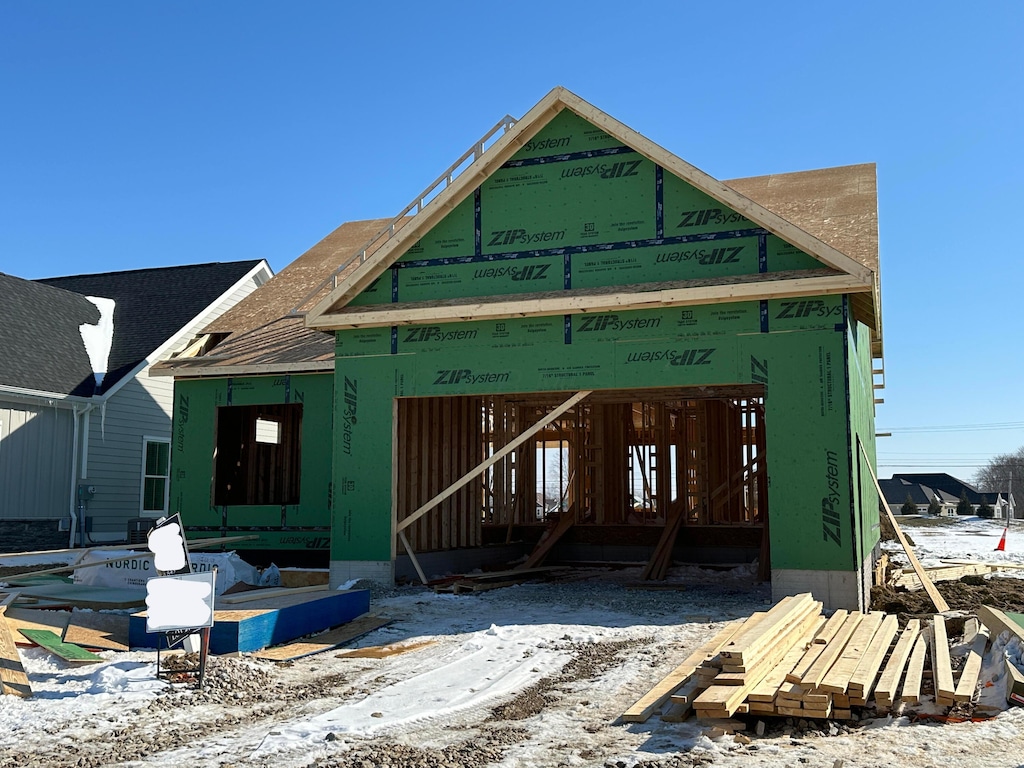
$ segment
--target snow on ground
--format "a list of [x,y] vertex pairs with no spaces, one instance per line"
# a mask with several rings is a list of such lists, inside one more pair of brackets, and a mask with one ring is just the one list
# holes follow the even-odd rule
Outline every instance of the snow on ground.
[[[1004,551],[995,550],[1006,527],[1006,522],[975,517],[937,518],[913,516],[901,516],[896,519],[913,540],[915,553],[922,565],[927,567],[941,565],[943,560],[964,560],[997,564],[1024,565],[1024,527],[1019,520],[1008,527]],[[1000,577],[1024,577],[1024,572],[1016,568],[998,572]],[[882,546],[892,552],[902,553],[902,549],[897,542],[887,542]]]
[[[1013,708],[986,722],[945,724],[881,718],[830,733],[793,722],[784,734],[782,719],[767,736],[742,745],[729,738],[711,740],[700,722],[621,724],[617,716],[730,619],[763,609],[770,602],[768,586],[753,584],[751,568],[725,572],[675,568],[673,578],[686,584],[678,590],[653,591],[629,588],[639,568],[577,570],[562,580],[465,595],[437,594],[415,586],[394,590],[373,600],[372,610],[395,620],[353,646],[432,643],[385,659],[339,658],[331,651],[281,666],[244,658],[212,660],[208,690],[201,692],[155,680],[154,652],[102,653],[102,664],[72,667],[38,649],[21,649],[35,695],[29,700],[0,696],[0,766],[216,766],[298,768],[309,766],[585,766],[796,765],[893,766],[1018,766],[1024,764],[1024,708]],[[1024,528],[1011,528],[1005,553],[993,552],[1003,525],[978,519],[955,519],[942,524],[901,519],[926,565],[953,558],[1024,564]]]

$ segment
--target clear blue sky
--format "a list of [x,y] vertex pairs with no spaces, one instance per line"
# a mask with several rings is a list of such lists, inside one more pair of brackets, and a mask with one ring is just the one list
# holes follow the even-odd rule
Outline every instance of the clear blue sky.
[[1023,258],[1017,226],[1024,194],[1024,4],[1017,2],[952,3],[584,2],[509,3],[183,2],[1,0],[0,5],[0,271],[26,278],[263,257],[278,271],[344,220],[393,216],[506,112],[519,117],[556,85],[562,85],[718,179],[865,162],[878,163],[886,381],[876,425],[895,434],[880,442],[880,471],[947,471],[967,479],[988,457],[1024,446],[1024,410],[1021,405]]

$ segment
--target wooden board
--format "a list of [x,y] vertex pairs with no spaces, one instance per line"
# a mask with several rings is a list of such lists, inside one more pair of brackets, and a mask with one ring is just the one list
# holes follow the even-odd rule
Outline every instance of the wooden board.
[[255,654],[257,658],[275,661],[283,661],[297,659],[337,648],[343,645],[391,623],[392,619],[376,616],[362,616],[332,630],[295,642],[266,649]]
[[920,621],[916,619],[911,619],[903,630],[875,688],[875,695],[877,700],[886,705],[890,705],[895,698],[904,670],[920,631]]
[[695,651],[624,712],[620,717],[623,722],[632,722],[643,723],[688,679],[701,664],[718,654],[720,650],[745,623],[738,619],[726,625],[709,641]]
[[576,522],[576,505],[574,502],[567,510],[563,511],[554,525],[546,528],[536,546],[527,559],[519,566],[519,570],[526,570],[540,566],[551,550],[561,538]]
[[944,612],[950,609],[948,604],[929,579],[924,569],[918,560],[886,500],[868,456],[858,437],[858,441],[864,461],[864,465],[868,470],[887,516],[890,523],[924,589],[939,612]]
[[919,703],[922,676],[927,648],[926,633],[920,632],[917,637],[907,667],[906,675],[901,692],[901,697],[906,703],[913,704]]
[[314,592],[328,591],[328,584],[315,584],[302,587],[285,587],[263,588],[249,590],[232,594],[224,594],[217,597],[216,602],[218,607],[278,597],[283,597]]
[[751,702],[773,702],[778,694],[780,688],[786,681],[786,675],[790,673],[803,656],[812,639],[818,634],[827,622],[825,618],[819,616],[816,626],[812,629],[810,638],[805,637],[802,641],[798,642],[785,654],[780,662],[750,691],[747,699]]
[[21,629],[21,634],[41,647],[67,661],[75,663],[97,663],[103,660],[100,657],[76,645],[63,642],[59,636],[48,630]]
[[777,636],[774,644],[761,650],[758,656],[752,658],[749,664],[738,666],[730,664],[730,659],[723,660],[723,672],[715,678],[715,684],[756,686],[794,647],[806,648],[805,636],[820,622],[821,603],[817,602],[805,614],[800,622],[787,628]]
[[329,569],[280,568],[280,586],[291,588],[323,584],[329,583]]
[[966,703],[972,701],[976,692],[984,654],[989,640],[989,631],[988,627],[982,627],[974,636],[954,694],[954,698],[956,702]]
[[757,655],[761,649],[774,642],[780,632],[803,618],[814,602],[810,593],[803,593],[797,596],[785,597],[769,610],[763,619],[754,626],[749,628],[745,627],[742,633],[721,650],[723,659],[734,659],[736,663],[743,664]]
[[870,695],[882,664],[898,630],[898,618],[895,614],[885,616],[861,662],[851,677],[848,690],[859,698],[867,699]]
[[869,612],[859,623],[834,663],[829,669],[817,687],[826,692],[846,694],[849,687],[850,680],[860,664],[869,647],[882,621],[884,614],[880,612]]
[[978,619],[990,629],[992,639],[996,638],[1004,631],[1024,641],[1024,626],[1016,622],[1007,613],[989,606],[983,605],[978,608]]
[[88,648],[118,651],[128,651],[130,617],[126,615],[85,611],[73,611],[61,637],[65,642]]
[[801,677],[800,684],[806,687],[817,688],[832,666],[840,656],[848,641],[863,618],[863,614],[859,612],[850,612],[839,631],[830,643],[826,645],[820,655]]
[[937,614],[933,616],[932,671],[936,702],[945,705],[950,705],[954,703],[955,687],[953,680],[949,647],[944,616]]
[[742,685],[724,685],[714,684],[701,693],[694,702],[694,708],[700,717],[706,717],[714,710],[723,710],[730,716],[739,712],[747,696],[767,674],[805,634],[808,634],[818,621],[821,604],[812,601],[811,612],[807,612],[805,606],[797,609],[804,614],[801,622],[786,630],[786,634],[779,638],[774,647],[762,650],[762,662],[756,662],[751,668],[750,673]]
[[427,640],[411,643],[399,643],[382,646],[374,646],[349,650],[335,654],[335,658],[357,658],[382,659],[410,652],[436,644],[437,640]]
[[28,645],[32,644],[20,634],[19,630],[23,628],[32,629],[47,629],[61,635],[67,626],[71,614],[67,611],[63,611],[17,608],[8,607],[4,615],[6,623],[12,634],[15,643]]
[[[968,564],[950,565],[924,568],[930,582],[953,581],[958,580],[966,576],[981,575],[993,572],[998,567],[985,564]],[[896,588],[901,588],[911,591],[918,591],[924,588],[921,580],[912,569],[900,573],[891,585]]]
[[814,639],[814,643],[824,644],[828,644],[835,636],[841,628],[849,613],[847,609],[837,609],[829,619],[825,625],[819,632]]
[[32,695],[31,687],[23,666],[13,637],[4,618],[5,609],[0,607],[0,694],[15,695],[26,698]]

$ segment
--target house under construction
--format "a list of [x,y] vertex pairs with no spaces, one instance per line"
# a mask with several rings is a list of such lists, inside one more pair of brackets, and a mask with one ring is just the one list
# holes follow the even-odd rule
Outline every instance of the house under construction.
[[831,607],[863,608],[879,533],[878,499],[867,465],[874,462],[874,407],[882,356],[874,166],[863,165],[719,182],[563,89],[556,88],[519,121],[507,117],[395,219],[344,224],[206,330],[189,349],[159,367],[176,378],[171,503],[195,537],[256,531],[263,552],[320,552],[336,583],[363,577],[391,581],[398,572],[440,573],[536,552],[566,561],[645,561],[644,577],[660,578],[674,561],[757,562],[777,595],[808,591]]

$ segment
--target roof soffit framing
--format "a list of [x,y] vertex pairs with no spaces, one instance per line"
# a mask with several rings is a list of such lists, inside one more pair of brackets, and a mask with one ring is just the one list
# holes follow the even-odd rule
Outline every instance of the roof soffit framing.
[[[822,262],[827,267],[849,276],[846,292],[871,292],[875,285],[876,277],[872,270],[664,149],[562,87],[556,87],[405,227],[357,268],[340,284],[306,314],[306,326],[324,329],[354,327],[356,317],[371,314],[367,312],[339,312],[384,272],[424,235],[467,197],[564,109],[568,109],[686,182]],[[738,300],[730,290],[718,295],[715,290],[705,288],[702,292],[707,299],[723,301]],[[534,314],[526,306],[530,303],[531,295],[522,295],[523,314]],[[477,306],[473,300],[465,300],[463,304]],[[517,300],[509,297],[510,304]]]

